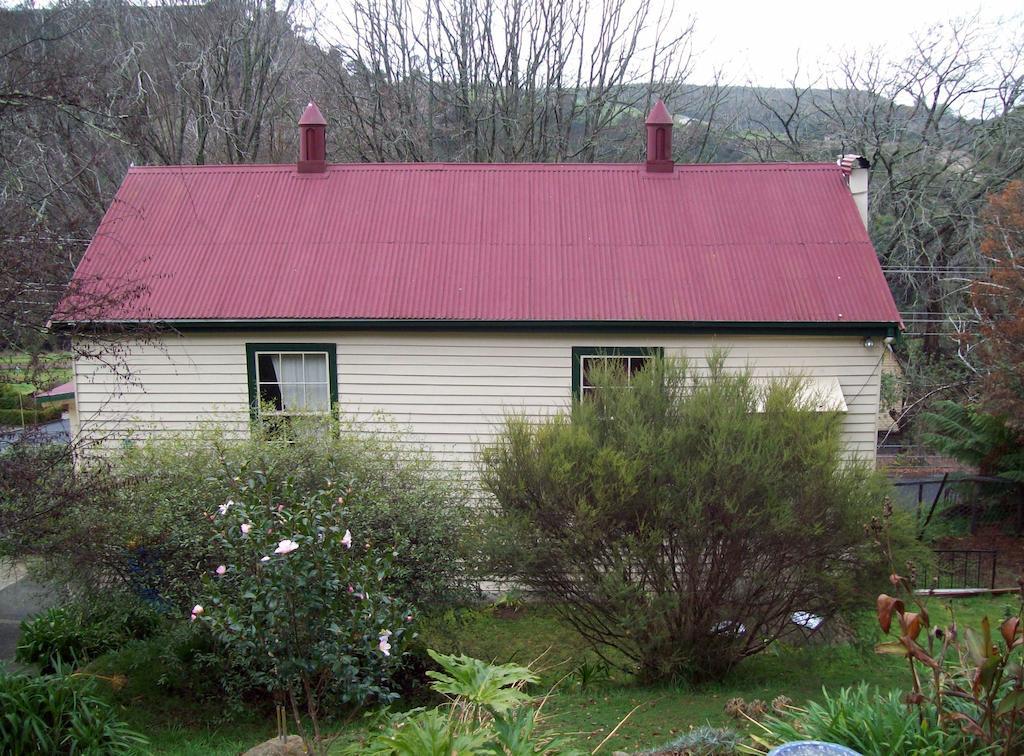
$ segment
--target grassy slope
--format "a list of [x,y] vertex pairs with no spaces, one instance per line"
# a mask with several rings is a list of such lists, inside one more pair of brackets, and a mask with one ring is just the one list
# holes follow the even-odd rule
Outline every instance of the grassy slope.
[[72,355],[69,351],[40,355],[34,369],[30,366],[31,356],[24,353],[10,352],[0,352],[0,381],[10,383],[32,382],[41,391],[71,380],[73,376],[71,367]]
[[[659,745],[683,730],[705,723],[730,724],[722,708],[731,697],[769,701],[780,694],[799,702],[817,696],[823,687],[834,688],[864,681],[885,688],[901,688],[906,682],[906,663],[892,657],[880,657],[871,652],[871,645],[880,637],[869,611],[855,619],[861,638],[858,644],[781,649],[750,659],[720,684],[702,687],[639,687],[620,674],[580,690],[577,676],[572,673],[583,660],[595,660],[584,643],[549,610],[532,607],[507,618],[494,611],[469,612],[430,624],[423,632],[428,645],[445,652],[460,652],[495,661],[537,662],[535,666],[543,671],[538,696],[559,683],[544,705],[544,727],[570,736],[577,746],[593,749],[634,707],[640,706],[602,750],[606,753]],[[115,696],[128,720],[152,739],[152,752],[170,754],[236,754],[273,734],[272,715],[238,717],[226,724],[218,721],[217,704],[199,705],[168,695],[157,680],[163,672],[154,662],[154,649],[142,641],[93,665],[91,671],[101,674],[124,673],[129,684]],[[959,600],[955,605],[959,625],[977,625],[985,613],[996,622],[1015,607],[1015,597]],[[366,731],[364,718],[331,728],[346,743]],[[928,605],[934,621],[948,622],[948,611],[934,599]]]
[[544,689],[565,678],[544,706],[545,724],[551,730],[571,735],[578,746],[593,748],[635,707],[639,707],[604,748],[609,751],[657,746],[683,730],[708,722],[721,726],[730,722],[723,709],[726,702],[733,697],[768,700],[782,694],[798,702],[819,694],[822,687],[846,685],[862,681],[889,687],[899,684],[904,667],[849,645],[781,649],[750,659],[723,682],[698,688],[672,686],[640,687],[619,674],[581,690],[574,669],[584,658],[595,661],[582,642],[550,612],[526,610],[520,618],[504,620],[483,616],[446,639],[428,637],[431,645],[497,661],[529,661],[542,655],[541,666],[545,666]]

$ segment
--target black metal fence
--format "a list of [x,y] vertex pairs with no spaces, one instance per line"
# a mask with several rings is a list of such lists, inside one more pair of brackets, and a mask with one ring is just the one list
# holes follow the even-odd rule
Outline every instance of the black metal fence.
[[1008,519],[1016,520],[1018,528],[1024,529],[1024,501],[1017,501],[1015,510],[993,506],[993,502],[1016,489],[1018,484],[1001,477],[958,473],[947,473],[913,478],[891,478],[895,493],[894,500],[897,505],[914,513],[917,525],[917,538],[922,538],[931,523],[935,520],[953,513],[967,521],[970,531],[973,535],[981,524],[1001,524]]
[[935,589],[952,589],[995,588],[997,560],[997,550],[969,550],[939,549],[934,551],[937,557],[935,574],[925,575],[925,580],[920,584],[920,588]]

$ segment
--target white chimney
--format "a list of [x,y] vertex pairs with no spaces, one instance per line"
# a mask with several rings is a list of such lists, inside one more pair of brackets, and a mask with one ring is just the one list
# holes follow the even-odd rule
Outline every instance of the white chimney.
[[864,225],[868,229],[868,188],[870,163],[866,158],[855,154],[845,154],[838,157],[837,162],[847,179],[848,185]]

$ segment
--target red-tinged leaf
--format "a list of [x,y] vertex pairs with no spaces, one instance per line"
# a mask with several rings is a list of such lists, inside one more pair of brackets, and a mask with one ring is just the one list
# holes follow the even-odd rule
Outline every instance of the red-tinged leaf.
[[993,656],[988,659],[979,667],[975,681],[975,695],[978,695],[979,691],[983,689],[986,693],[991,689],[1000,661],[999,657]]
[[901,636],[901,642],[906,648],[909,655],[937,672],[940,668],[940,663],[933,658],[909,636]]
[[877,615],[880,627],[887,634],[890,632],[893,611],[901,616],[905,609],[903,601],[885,594],[880,594],[877,600]]
[[979,738],[986,739],[985,733],[975,721],[967,715],[961,712],[953,712],[947,714],[948,719],[959,722],[962,730]]
[[1000,630],[1006,644],[1008,648],[1012,648],[1020,644],[1021,628],[1021,621],[1019,617],[1011,617],[1002,623]]
[[905,612],[899,616],[902,635],[915,639],[919,636],[922,624],[922,617],[917,612]]
[[881,654],[897,655],[905,657],[909,655],[907,649],[901,642],[895,641],[878,643],[875,647],[875,652]]
[[1024,710],[1024,690],[1020,689],[1016,689],[1011,691],[1005,695],[996,707],[996,716],[1003,716],[1012,712]]

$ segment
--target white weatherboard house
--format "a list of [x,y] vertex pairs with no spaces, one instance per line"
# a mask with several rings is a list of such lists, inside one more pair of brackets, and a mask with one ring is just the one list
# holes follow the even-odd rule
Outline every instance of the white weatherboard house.
[[[831,164],[675,165],[671,158],[672,119],[659,101],[647,121],[647,161],[637,164],[327,164],[324,119],[312,104],[300,120],[300,160],[293,165],[131,167],[78,269],[70,293],[54,315],[54,327],[71,329],[82,344],[99,337],[118,344],[117,359],[77,358],[71,406],[75,436],[108,444],[193,430],[212,421],[243,435],[263,411],[283,414],[331,412],[425,448],[447,463],[471,467],[480,444],[492,440],[510,410],[540,417],[565,409],[586,387],[587,368],[596,360],[616,360],[632,371],[655,353],[701,361],[714,346],[729,350],[729,364],[763,375],[803,374],[843,417],[849,453],[873,459],[884,341],[902,326],[866,230],[867,165],[858,158]],[[143,339],[132,335],[139,326],[161,328]]]

